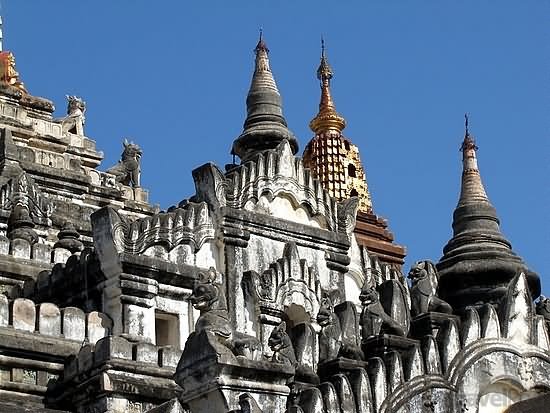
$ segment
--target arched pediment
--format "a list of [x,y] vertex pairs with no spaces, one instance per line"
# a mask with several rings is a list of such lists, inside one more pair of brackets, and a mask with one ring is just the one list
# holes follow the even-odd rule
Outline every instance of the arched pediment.
[[300,204],[298,199],[290,192],[281,189],[276,195],[267,190],[258,200],[252,199],[245,204],[245,209],[257,212],[278,218],[322,229],[329,229],[325,217],[321,215],[313,215],[311,206],[308,203]]
[[319,311],[321,298],[321,290],[317,269],[309,266],[306,260],[300,259],[296,243],[291,242],[286,244],[281,258],[274,262],[261,274],[251,271],[244,274],[243,281],[243,287],[255,297],[261,303],[282,312],[293,304],[301,306],[311,317],[315,317]]
[[[359,203],[357,197],[339,202],[330,195],[322,186],[319,180],[315,179],[309,169],[305,168],[302,159],[294,156],[286,139],[275,149],[261,152],[249,161],[229,169],[225,174],[213,164],[206,164],[193,171],[196,189],[196,201],[206,201],[213,210],[225,207],[251,210],[280,217],[279,209],[283,210],[288,209],[290,215],[283,218],[308,224],[335,232],[350,234],[355,225],[355,219]],[[290,200],[292,211],[285,203]]]

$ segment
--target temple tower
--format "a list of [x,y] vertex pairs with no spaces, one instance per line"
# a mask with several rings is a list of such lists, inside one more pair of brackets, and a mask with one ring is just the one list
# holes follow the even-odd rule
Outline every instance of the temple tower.
[[463,309],[470,305],[489,303],[497,304],[506,292],[509,283],[518,272],[525,272],[532,295],[535,299],[540,293],[540,280],[537,274],[529,270],[521,258],[512,251],[511,244],[501,232],[496,210],[487,196],[478,168],[476,152],[478,148],[468,128],[468,118],[466,117],[465,135],[461,148],[463,155],[463,168],[460,194],[458,204],[453,214],[453,236],[443,250],[443,256],[437,265],[440,275],[440,295],[456,309]]
[[247,109],[247,115],[241,135],[234,141],[231,153],[238,156],[242,162],[246,162],[260,152],[275,148],[284,140],[288,141],[294,155],[298,150],[298,144],[294,135],[287,127],[287,123],[282,110],[282,100],[270,68],[268,55],[269,50],[260,31],[260,38],[255,49],[255,67],[251,84],[246,101]]
[[369,251],[377,255],[384,262],[401,266],[406,253],[405,248],[393,243],[393,235],[387,228],[387,221],[374,214],[371,196],[367,184],[365,171],[361,161],[358,147],[351,142],[342,132],[346,125],[345,119],[337,112],[331,93],[331,80],[333,76],[333,71],[329,63],[325,51],[323,39],[320,64],[317,71],[317,76],[320,82],[321,94],[318,114],[310,121],[310,127],[315,135],[308,143],[303,154],[304,163],[313,173],[332,197],[338,200],[342,200],[352,197],[358,197],[359,203],[355,233],[358,243],[367,247]]

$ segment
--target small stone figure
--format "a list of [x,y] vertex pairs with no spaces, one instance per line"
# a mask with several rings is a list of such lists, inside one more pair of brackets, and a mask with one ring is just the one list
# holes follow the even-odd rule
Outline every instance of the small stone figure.
[[[342,312],[336,314],[331,298],[328,294],[324,294],[317,317],[317,321],[321,328],[321,332],[319,336],[319,361],[326,361],[335,359],[341,357],[357,360],[365,359],[363,353],[359,347],[347,337],[357,337],[358,332],[356,327],[348,325],[349,331],[345,334],[346,319],[343,320],[344,327],[340,318]],[[353,305],[346,309],[353,309],[353,314],[343,314],[350,319],[357,320],[357,315]]]
[[414,264],[409,272],[408,277],[412,282],[410,291],[411,299],[411,311],[414,316],[428,312],[437,312],[449,314],[453,312],[452,307],[445,301],[437,297],[437,291],[438,281],[437,272],[434,265],[431,261],[419,261]]
[[297,367],[297,361],[291,339],[286,330],[286,324],[283,320],[278,326],[274,328],[269,338],[268,343],[270,349],[274,352],[271,360],[274,362],[292,366],[293,367]]
[[341,331],[340,322],[334,311],[332,301],[326,293],[321,300],[321,305],[317,317],[317,322],[321,327],[321,331],[319,337],[319,358],[321,362],[336,359],[339,355],[342,344],[341,339],[342,332]]
[[400,325],[387,314],[380,302],[378,294],[375,288],[364,284],[359,298],[360,298],[363,308],[361,315],[362,338],[365,340],[375,335],[386,334],[401,336],[406,336],[404,328]]
[[536,303],[536,313],[544,317],[545,321],[550,322],[550,298],[548,298],[543,295],[541,295]]
[[228,314],[225,296],[216,283],[216,273],[215,269],[211,267],[207,273],[199,273],[199,279],[194,288],[192,294],[189,299],[195,309],[200,310],[200,315],[195,326],[195,334],[199,334],[205,332],[214,334],[216,341],[210,343],[216,348],[218,343],[229,349],[235,355],[250,356],[252,351],[256,350],[259,346],[259,341],[254,337],[250,336],[234,331]]
[[86,110],[86,103],[80,98],[76,96],[71,96],[67,95],[66,97],[68,101],[67,116],[56,120],[56,121],[62,125],[62,130],[63,134],[70,133],[80,135],[84,135],[83,126],[85,122],[85,118],[84,114]]
[[115,175],[116,182],[136,188],[140,187],[140,161],[142,154],[141,148],[136,144],[132,142],[128,142],[126,138],[123,143],[124,150],[121,156],[121,160],[114,166],[108,169],[107,173]]

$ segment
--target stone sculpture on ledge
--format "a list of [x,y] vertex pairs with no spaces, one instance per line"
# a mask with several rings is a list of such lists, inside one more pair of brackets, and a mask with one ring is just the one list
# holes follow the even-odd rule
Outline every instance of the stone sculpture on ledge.
[[217,352],[225,352],[228,350],[237,356],[245,356],[252,359],[253,352],[259,348],[259,341],[254,337],[243,334],[235,331],[229,317],[225,296],[220,287],[216,282],[217,274],[214,268],[211,267],[207,272],[200,272],[198,275],[198,280],[189,299],[195,309],[200,311],[200,315],[195,326],[195,332],[190,335],[189,340],[190,342],[194,334],[206,333],[209,342]]
[[298,362],[297,361],[292,342],[286,331],[286,324],[283,320],[277,327],[273,329],[268,341],[269,346],[273,353],[271,360],[274,362],[296,367]]
[[116,182],[136,188],[140,188],[140,162],[142,154],[141,148],[136,144],[132,142],[128,142],[126,138],[123,143],[124,149],[119,162],[114,166],[108,169],[107,173],[115,175]]
[[342,346],[341,337],[342,333],[339,320],[335,313],[331,298],[328,294],[324,293],[321,302],[321,306],[317,315],[317,322],[321,327],[321,331],[319,335],[319,358],[321,362],[336,359],[340,352]]
[[360,298],[363,308],[361,316],[362,338],[365,340],[373,336],[377,336],[381,334],[388,334],[398,336],[405,336],[406,334],[404,328],[388,315],[384,309],[380,301],[378,293],[376,289],[370,286],[365,283],[361,292]]
[[65,117],[56,120],[56,122],[61,123],[62,129],[63,134],[71,133],[79,135],[84,135],[83,127],[85,122],[85,118],[84,114],[86,110],[86,104],[84,100],[76,96],[67,95],[66,97],[68,101],[67,114]]
[[438,278],[437,271],[434,264],[430,261],[426,260],[417,262],[411,267],[408,276],[412,283],[410,291],[411,299],[411,311],[414,316],[429,312],[436,312],[448,314],[452,314],[453,310],[449,304],[437,296]]

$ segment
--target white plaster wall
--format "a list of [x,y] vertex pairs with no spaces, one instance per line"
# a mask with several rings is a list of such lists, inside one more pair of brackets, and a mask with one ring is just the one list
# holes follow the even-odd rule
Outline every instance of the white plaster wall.
[[154,308],[146,308],[131,304],[124,304],[125,315],[124,319],[125,323],[125,332],[134,336],[143,337],[146,341],[155,344],[155,331]]
[[358,276],[354,274],[348,273],[344,277],[344,281],[345,293],[344,297],[345,301],[350,301],[357,306],[361,305],[359,298],[359,293],[360,295],[362,285],[358,280]]
[[195,255],[195,266],[206,268],[213,267],[218,269],[222,268],[219,262],[220,253],[219,248],[213,240],[212,241],[204,243],[199,251]]
[[317,228],[327,229],[325,218],[321,216],[312,216],[306,207],[295,204],[291,197],[280,194],[272,200],[263,194],[257,202],[250,201],[245,204],[245,209],[294,222],[303,224]]
[[364,280],[362,260],[360,248],[358,244],[354,235],[352,233],[351,246],[348,251],[348,255],[351,261],[349,267],[349,271],[355,274],[359,274],[361,278],[358,281],[362,284]]

